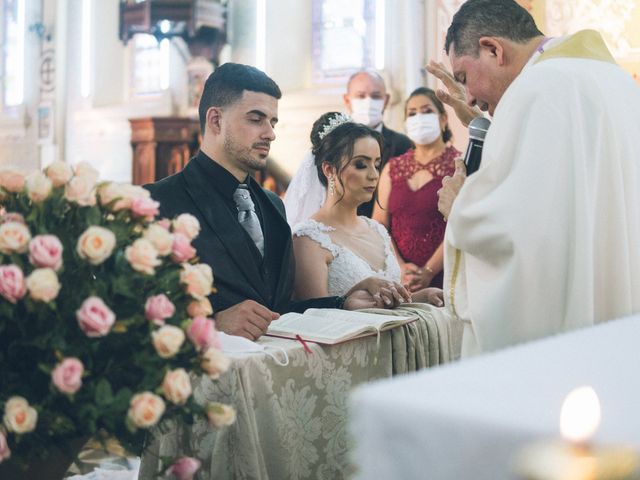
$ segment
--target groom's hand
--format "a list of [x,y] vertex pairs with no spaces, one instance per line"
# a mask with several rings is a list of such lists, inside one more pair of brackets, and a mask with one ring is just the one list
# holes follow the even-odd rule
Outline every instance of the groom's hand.
[[249,339],[255,341],[266,332],[271,321],[279,318],[279,314],[252,300],[246,300],[225,310],[216,313],[214,317],[217,329],[231,335],[241,336]]

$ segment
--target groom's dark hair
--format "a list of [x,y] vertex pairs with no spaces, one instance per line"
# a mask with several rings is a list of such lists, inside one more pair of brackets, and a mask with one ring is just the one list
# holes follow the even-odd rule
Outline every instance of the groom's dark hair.
[[199,105],[199,115],[201,131],[204,136],[207,112],[210,107],[222,107],[230,105],[240,99],[245,90],[266,94],[280,100],[282,94],[276,82],[260,70],[252,66],[228,62],[220,66],[208,77],[203,90]]

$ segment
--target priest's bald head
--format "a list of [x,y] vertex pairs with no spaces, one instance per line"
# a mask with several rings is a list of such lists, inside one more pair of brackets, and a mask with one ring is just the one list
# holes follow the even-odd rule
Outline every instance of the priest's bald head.
[[543,37],[528,11],[512,0],[467,0],[454,16],[446,35],[445,48],[450,59],[455,79],[465,86],[468,103],[492,114],[505,91],[518,75],[536,49]]

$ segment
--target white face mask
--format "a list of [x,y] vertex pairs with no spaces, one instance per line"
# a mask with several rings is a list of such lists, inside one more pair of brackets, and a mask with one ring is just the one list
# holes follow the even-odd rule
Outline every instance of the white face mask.
[[435,142],[442,134],[438,115],[434,113],[428,113],[426,114],[418,113],[406,119],[406,124],[407,136],[417,145],[426,145]]
[[284,349],[274,346],[268,346],[268,348],[277,350],[282,353],[282,359],[279,359],[273,352],[267,351],[267,346],[256,343],[243,337],[225,334],[224,332],[218,332],[219,337],[221,344],[221,350],[225,353],[235,354],[240,353],[259,353],[261,352],[269,356],[278,364],[284,366],[288,365],[289,361],[287,353]]
[[354,122],[364,124],[371,128],[375,128],[381,123],[383,118],[384,100],[382,99],[373,99],[369,97],[364,98],[350,98],[351,108],[351,116]]

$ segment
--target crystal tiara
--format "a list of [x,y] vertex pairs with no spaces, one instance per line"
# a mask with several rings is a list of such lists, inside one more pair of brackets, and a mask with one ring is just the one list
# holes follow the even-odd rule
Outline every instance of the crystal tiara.
[[332,131],[339,126],[343,124],[348,122],[352,122],[352,119],[347,115],[343,113],[336,113],[333,117],[329,119],[328,123],[323,126],[322,130],[318,133],[318,137],[322,140]]

